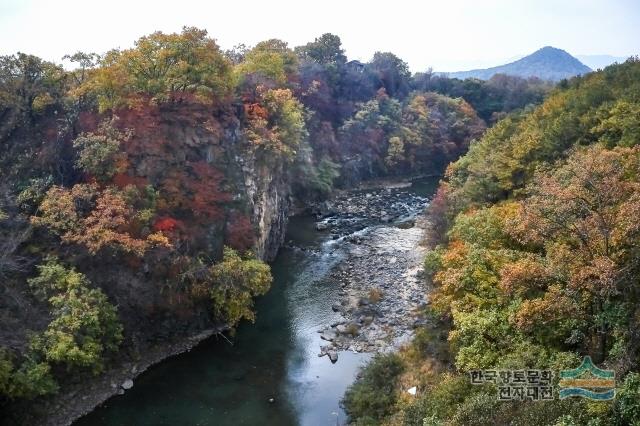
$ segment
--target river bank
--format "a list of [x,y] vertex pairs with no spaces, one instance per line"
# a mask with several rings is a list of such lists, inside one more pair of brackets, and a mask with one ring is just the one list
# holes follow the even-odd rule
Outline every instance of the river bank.
[[225,332],[224,328],[208,329],[194,335],[175,340],[167,344],[149,348],[137,359],[124,361],[119,365],[110,367],[106,372],[92,380],[71,386],[66,393],[56,395],[47,401],[41,412],[31,414],[36,416],[30,420],[35,424],[40,424],[44,426],[66,426],[91,412],[110,398],[118,395],[122,395],[135,384],[135,379],[157,364],[171,357],[179,355],[189,351],[202,342],[215,335]]

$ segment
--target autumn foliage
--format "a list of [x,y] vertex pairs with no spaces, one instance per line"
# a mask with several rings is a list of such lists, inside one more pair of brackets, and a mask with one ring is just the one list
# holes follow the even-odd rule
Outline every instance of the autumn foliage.
[[[31,218],[34,224],[48,228],[60,236],[63,242],[81,244],[93,255],[104,249],[112,249],[141,256],[149,249],[156,247],[171,247],[168,239],[161,233],[152,233],[143,237],[140,230],[136,228],[135,213],[125,193],[114,188],[99,189],[94,185],[77,184],[71,190],[53,186],[47,193],[41,205],[39,214]],[[130,186],[129,190],[135,192]]]
[[232,212],[226,228],[225,236],[225,240],[230,247],[241,252],[245,252],[253,247],[255,240],[255,229],[249,217],[239,212]]
[[[432,296],[433,310],[452,321],[448,338],[459,373],[478,368],[497,368],[513,366],[566,366],[585,354],[615,370],[618,375],[632,377],[640,362],[638,328],[640,288],[638,284],[640,228],[637,218],[640,211],[640,135],[625,117],[634,114],[640,88],[640,65],[635,59],[574,81],[555,93],[536,109],[526,114],[514,114],[499,122],[459,160],[451,164],[431,208],[437,230],[433,237],[441,245],[429,254],[427,264],[437,288]],[[629,415],[616,405],[594,415],[605,424]],[[547,404],[547,415],[556,420],[561,414],[578,420],[580,409],[568,414],[558,406]],[[509,411],[510,421],[527,411],[523,409]]]
[[208,37],[206,31],[186,26],[180,34],[166,34],[159,32],[140,38],[136,43],[135,48],[124,50],[111,50],[102,59],[99,68],[95,69],[90,77],[81,87],[82,91],[94,94],[97,98],[99,107],[102,111],[117,108],[124,105],[137,106],[147,102],[177,102],[188,100],[209,103],[228,95],[232,87],[231,67],[229,63],[222,55],[214,40]]
[[[467,153],[450,164],[429,209],[432,247],[424,263],[435,289],[429,293],[429,323],[418,331],[411,346],[399,352],[401,364],[409,373],[396,373],[386,380],[401,381],[388,400],[377,396],[376,388],[361,379],[350,389],[347,409],[358,415],[357,424],[542,424],[557,425],[636,424],[639,420],[640,317],[639,252],[640,242],[640,136],[635,118],[640,94],[640,61],[634,59],[561,84],[541,105],[528,111],[508,114],[471,145]],[[539,402],[519,401],[511,403],[496,400],[496,386],[469,386],[469,370],[497,370],[548,369],[556,372],[577,367],[585,355],[616,374],[616,399],[601,403],[580,398]],[[375,360],[362,376],[385,377],[382,360]],[[393,140],[390,162],[401,161],[405,140]],[[386,412],[374,414],[367,404],[384,400]],[[411,382],[423,394],[408,398],[405,391]],[[443,359],[452,363],[439,372],[431,368]],[[435,349],[442,343],[450,356],[443,357]],[[466,86],[485,84],[465,81]]]
[[182,222],[176,219],[169,217],[160,217],[153,223],[153,229],[157,231],[166,232],[170,232],[182,227]]

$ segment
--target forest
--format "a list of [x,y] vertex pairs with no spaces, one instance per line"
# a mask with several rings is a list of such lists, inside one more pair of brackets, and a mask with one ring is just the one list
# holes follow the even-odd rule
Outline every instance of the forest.
[[[630,371],[637,369],[637,216],[639,206],[637,141],[640,137],[640,66],[636,60],[554,85],[540,80],[497,75],[486,81],[451,79],[428,72],[411,74],[407,64],[391,52],[377,52],[369,62],[348,61],[338,36],[327,33],[297,48],[275,39],[223,51],[204,30],[185,26],[181,33],[153,33],[137,40],[134,47],[100,54],[79,52],[64,57],[67,68],[24,53],[0,57],[0,411],[10,417],[145,351],[149,347],[214,326],[232,330],[242,320],[254,319],[253,298],[268,291],[272,279],[268,264],[284,237],[281,229],[293,207],[329,197],[335,188],[349,188],[368,178],[446,174],[430,207],[432,251],[425,263],[435,285],[429,312],[434,322],[449,331],[437,366],[424,346],[441,338],[421,330],[411,348],[401,354],[378,357],[347,395],[344,403],[355,424],[437,424],[452,417],[454,424],[472,424],[471,415],[480,409],[500,424],[506,419],[538,415],[567,425],[580,423],[585,416],[627,424],[640,420],[640,377]],[[625,378],[617,405],[545,403],[543,413],[531,404],[495,406],[491,392],[467,387],[465,373],[469,369],[508,365],[565,366],[574,363],[579,353],[587,353]],[[410,375],[430,391],[414,401],[403,400],[396,385]],[[378,386],[391,387],[380,401]]]
[[[640,61],[632,58],[625,63],[561,83],[542,103],[534,109],[509,113],[469,147],[468,152],[448,166],[428,213],[431,219],[430,240],[434,246],[424,263],[433,285],[429,307],[432,323],[418,333],[411,346],[398,354],[378,356],[346,395],[345,404],[356,424],[452,425],[495,424],[601,425],[631,425],[640,423],[640,395],[638,315],[639,280],[638,243],[640,237],[637,218],[640,211],[640,169],[638,145],[640,138]],[[561,370],[578,366],[584,354],[616,373],[617,395],[613,402],[584,399],[502,402],[497,400],[495,385],[470,386],[469,371],[481,369],[546,368]],[[401,391],[409,383],[419,383],[420,396],[412,399]]]

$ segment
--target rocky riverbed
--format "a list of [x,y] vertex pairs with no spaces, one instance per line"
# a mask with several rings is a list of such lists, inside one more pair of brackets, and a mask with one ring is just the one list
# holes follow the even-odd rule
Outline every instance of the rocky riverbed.
[[428,203],[427,199],[410,193],[402,188],[386,188],[377,190],[345,193],[319,206],[316,212],[318,220],[316,227],[319,231],[331,233],[333,239],[330,243],[341,244],[346,253],[345,259],[332,270],[327,279],[339,284],[341,300],[329,308],[340,314],[340,319],[317,330],[326,343],[320,347],[319,356],[328,356],[332,362],[337,362],[339,351],[349,350],[356,352],[378,352],[392,350],[410,339],[414,328],[424,323],[422,313],[426,304],[426,285],[422,275],[426,249],[422,244],[424,236],[425,220],[422,214]]
[[344,192],[333,199],[319,204],[310,209],[318,219],[316,226],[317,231],[329,231],[334,239],[350,236],[354,238],[359,237],[356,233],[370,227],[385,224],[394,224],[408,227],[413,226],[417,213],[423,211],[427,204],[427,199],[411,193],[402,187],[388,187],[381,189],[364,191]]

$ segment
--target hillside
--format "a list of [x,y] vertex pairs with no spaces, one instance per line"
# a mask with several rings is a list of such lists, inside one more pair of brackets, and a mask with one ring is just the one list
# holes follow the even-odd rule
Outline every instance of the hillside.
[[525,57],[514,62],[503,65],[485,69],[479,69],[449,73],[448,77],[461,79],[472,78],[476,78],[484,80],[489,80],[494,74],[504,74],[526,78],[531,77],[537,77],[544,80],[558,81],[562,79],[569,78],[578,75],[583,75],[591,71],[591,69],[562,49],[547,46]]
[[[454,425],[484,424],[597,425],[640,425],[639,325],[640,313],[639,257],[640,228],[636,219],[640,206],[640,62],[631,60],[566,82],[538,107],[528,112],[512,114],[497,123],[458,160],[450,165],[430,208],[432,248],[424,263],[434,286],[428,310],[436,327],[420,329],[411,347],[400,353],[377,357],[346,395],[345,406],[355,424]],[[615,372],[616,399],[599,403],[588,399],[559,397],[545,401],[499,402],[494,384],[470,386],[470,370],[549,369],[556,377],[551,383],[557,390],[559,371],[575,368],[587,354],[597,364]],[[416,397],[408,400],[405,389],[417,387]],[[382,382],[387,392],[374,393]],[[446,346],[435,354],[436,345]]]

